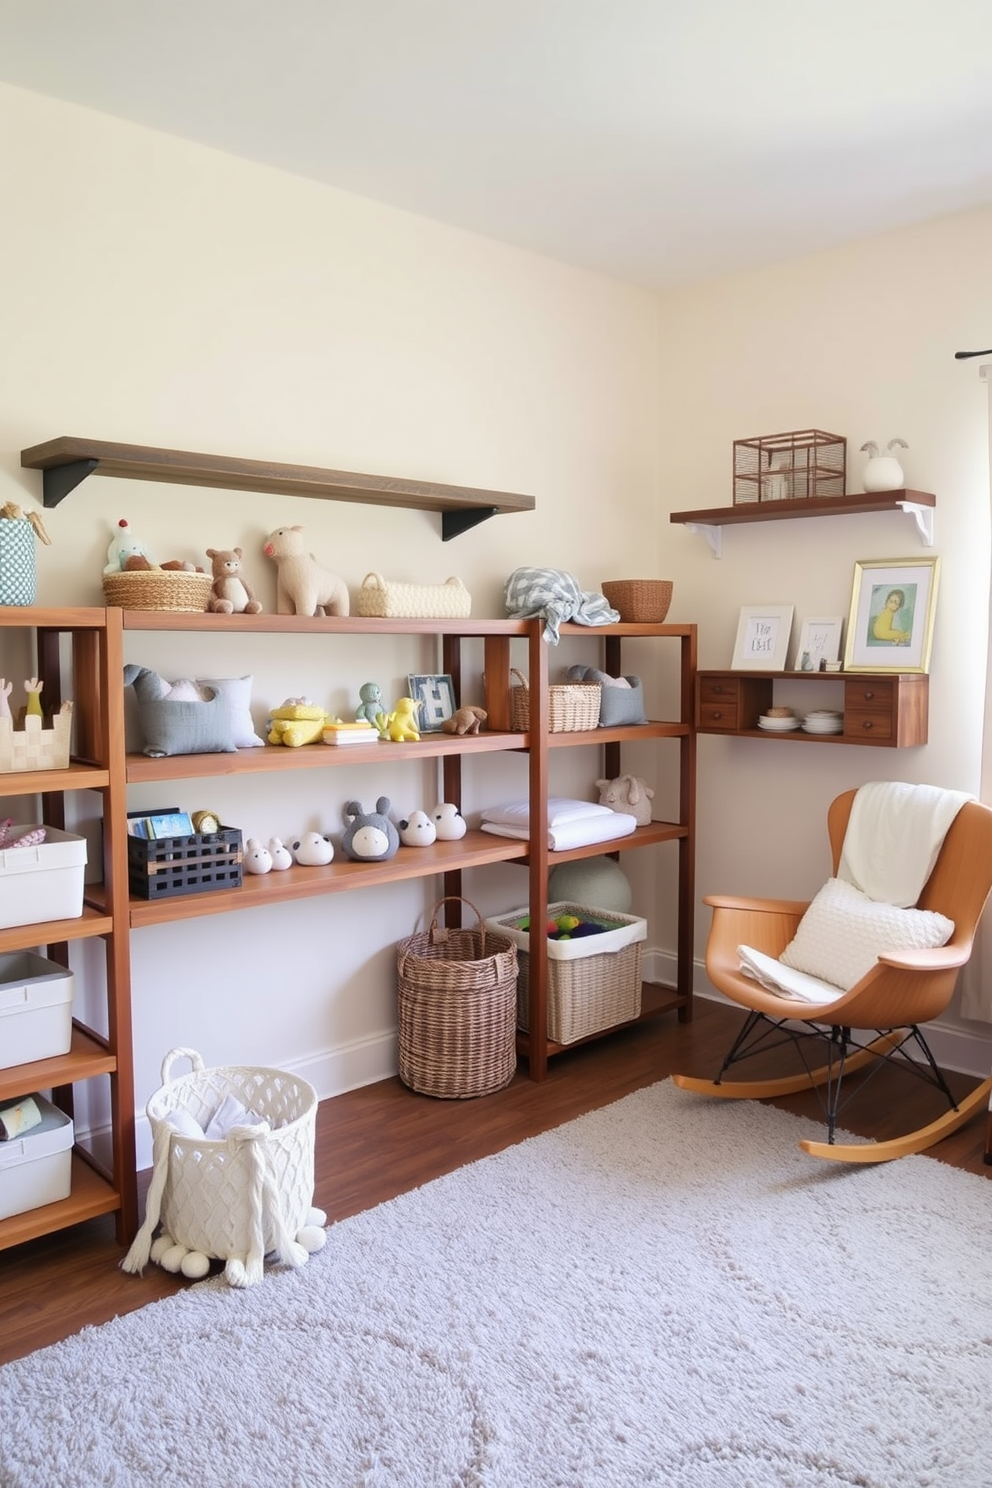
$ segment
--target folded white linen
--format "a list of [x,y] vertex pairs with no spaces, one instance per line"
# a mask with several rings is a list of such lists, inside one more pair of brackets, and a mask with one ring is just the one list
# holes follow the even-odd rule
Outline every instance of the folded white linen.
[[856,886],[871,899],[906,908],[915,906],[937,859],[944,837],[962,805],[975,798],[965,793],[932,786],[892,782],[872,782],[860,787],[855,795],[843,845],[837,876]]
[[[635,831],[637,826],[636,818],[631,814],[609,811],[603,816],[587,817],[563,822],[549,829],[548,836],[549,851],[558,851],[623,837]],[[493,822],[482,821],[482,830],[497,835],[528,841],[530,835],[529,828]]]
[[737,946],[741,972],[755,980],[768,991],[779,996],[818,1005],[827,1005],[844,995],[843,989],[829,982],[783,965],[780,961],[745,945]]
[[228,1092],[217,1111],[212,1116],[205,1129],[204,1135],[209,1140],[223,1140],[235,1126],[257,1126],[265,1124],[265,1118],[247,1109],[232,1093]]
[[194,1139],[203,1139],[205,1134],[200,1124],[188,1109],[184,1107],[177,1107],[171,1111],[166,1119],[168,1125],[172,1126],[180,1135]]
[[[609,807],[574,798],[549,798],[547,802],[548,825],[551,829],[567,822],[611,813]],[[501,806],[488,808],[482,812],[482,821],[526,829],[529,824],[530,801],[526,799]]]

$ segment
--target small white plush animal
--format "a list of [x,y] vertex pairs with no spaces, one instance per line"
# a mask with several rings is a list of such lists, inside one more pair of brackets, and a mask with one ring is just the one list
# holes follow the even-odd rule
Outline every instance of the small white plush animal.
[[269,839],[268,848],[271,858],[272,869],[278,871],[289,869],[294,862],[291,854],[278,837],[274,837]]
[[467,825],[463,817],[453,803],[442,803],[437,804],[434,810],[433,817],[437,839],[442,841],[449,840],[459,840],[464,836],[467,830]]
[[409,817],[400,821],[398,825],[400,841],[403,845],[414,847],[429,846],[435,842],[437,835],[435,824],[424,811],[418,810],[411,813]]
[[295,862],[300,865],[319,866],[329,864],[334,858],[334,848],[330,836],[312,832],[302,834],[289,844]]
[[614,811],[634,815],[638,825],[648,825],[652,819],[651,802],[655,793],[641,778],[628,774],[624,774],[612,780],[601,779],[595,782],[600,792],[600,804],[607,806]]
[[249,838],[245,845],[243,860],[244,871],[252,874],[261,875],[271,871],[273,864],[270,852],[258,839]]
[[324,568],[306,549],[301,525],[276,528],[263,543],[263,553],[275,562],[277,569],[277,614],[349,616],[350,600],[348,588],[343,579]]

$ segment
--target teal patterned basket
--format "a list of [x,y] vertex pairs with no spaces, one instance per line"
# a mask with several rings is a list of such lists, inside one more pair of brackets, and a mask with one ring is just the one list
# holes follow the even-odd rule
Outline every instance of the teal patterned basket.
[[36,594],[35,533],[30,521],[22,518],[0,518],[0,606],[28,606],[34,603]]

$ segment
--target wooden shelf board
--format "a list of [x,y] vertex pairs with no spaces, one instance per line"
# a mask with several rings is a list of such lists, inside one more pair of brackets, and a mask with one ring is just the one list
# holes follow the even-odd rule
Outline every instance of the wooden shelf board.
[[437,512],[445,516],[484,516],[534,510],[535,498],[524,494],[306,466],[62,436],[21,451],[21,466],[43,471],[45,507],[55,506],[88,474],[212,488],[289,495]]
[[109,770],[72,761],[66,768],[58,768],[36,771],[17,771],[0,773],[0,796],[10,796],[33,795],[71,790],[106,788],[109,783]]
[[149,901],[131,898],[130,923],[133,928],[278,903],[379,886],[383,884],[523,858],[527,849],[526,842],[471,830],[459,841],[437,842],[427,848],[400,848],[393,857],[383,862],[363,863],[337,859],[327,866],[307,867],[296,865],[288,870],[260,875],[245,875],[241,887]]
[[604,727],[570,732],[549,733],[548,748],[574,747],[582,744],[600,745],[610,743],[635,743],[643,739],[677,738],[686,737],[690,731],[689,724],[658,721],[651,721],[646,724]]
[[[83,939],[109,934],[113,928],[112,920],[102,907],[98,908],[85,902],[81,917],[18,926],[0,930],[0,952],[31,948],[37,946],[58,944],[66,941]],[[83,895],[89,895],[91,886],[85,885]]]
[[475,754],[527,749],[528,735],[486,732],[478,736],[460,737],[444,734],[423,735],[420,741],[400,744],[381,742],[357,745],[329,746],[319,743],[292,748],[275,744],[232,752],[151,758],[141,754],[130,754],[125,758],[128,784],[196,778],[211,778],[258,773],[283,772],[299,769],[348,767],[366,764],[382,764],[387,761],[408,763],[417,760],[455,756],[462,758]]
[[71,1047],[68,1053],[0,1070],[0,1099],[14,1099],[22,1095],[114,1072],[117,1066],[116,1056],[90,1034],[74,1025],[72,1031]]
[[935,507],[937,498],[931,493],[901,489],[879,493],[854,493],[836,497],[744,503],[724,507],[670,513],[670,522],[676,524],[722,525],[829,515],[846,515],[864,512],[883,512],[899,510],[905,502],[918,506]]
[[143,631],[192,631],[207,634],[322,634],[342,636],[370,636],[423,635],[481,637],[495,635],[524,637],[528,632],[528,621],[489,617],[456,619],[441,617],[417,619],[386,619],[356,616],[340,617],[287,615],[262,613],[255,615],[196,612],[123,610],[122,615],[123,630]]
[[[548,863],[552,866],[560,862],[569,861],[678,840],[687,836],[687,828],[676,823],[654,821],[647,825],[636,828],[633,833],[623,837],[558,851],[551,851]],[[525,856],[524,861],[529,863],[529,857]]]
[[120,1198],[111,1185],[86,1162],[74,1153],[71,1166],[71,1192],[67,1199],[27,1211],[0,1221],[0,1249],[5,1249],[62,1229],[102,1214],[116,1212],[121,1206]]

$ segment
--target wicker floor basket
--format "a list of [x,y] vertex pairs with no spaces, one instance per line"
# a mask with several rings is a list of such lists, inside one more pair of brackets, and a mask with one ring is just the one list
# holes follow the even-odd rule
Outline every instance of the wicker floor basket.
[[171,570],[149,570],[103,575],[104,594],[108,606],[134,610],[162,611],[205,612],[209,601],[213,580],[210,574]]
[[[547,906],[550,919],[566,913],[594,921],[605,927],[600,935],[568,941],[546,940],[547,968],[547,1037],[562,1046],[639,1017],[641,1006],[641,953],[647,925],[641,917],[558,901]],[[530,925],[527,910],[517,910],[508,915],[489,918],[489,925],[505,931],[518,946],[518,1026],[524,1031],[529,1031],[529,930],[520,930],[520,922]]]
[[664,622],[671,604],[673,593],[673,581],[640,579],[603,582],[601,588],[610,605],[619,612],[622,622],[659,624]]
[[[580,683],[549,684],[548,696],[549,733],[575,732],[596,729],[599,723],[602,689],[600,683]],[[510,688],[510,729],[515,732],[527,732],[530,727],[530,690],[527,680],[517,668],[511,668],[512,675],[517,678],[519,685]]]
[[399,1036],[399,1077],[409,1088],[426,1095],[453,1100],[487,1095],[503,1088],[512,1080],[516,1065],[517,949],[510,938],[488,931],[475,906],[463,899],[479,921],[474,929],[445,929],[438,926],[438,912],[446,900],[441,898],[435,906],[429,930],[406,938],[397,945]]

